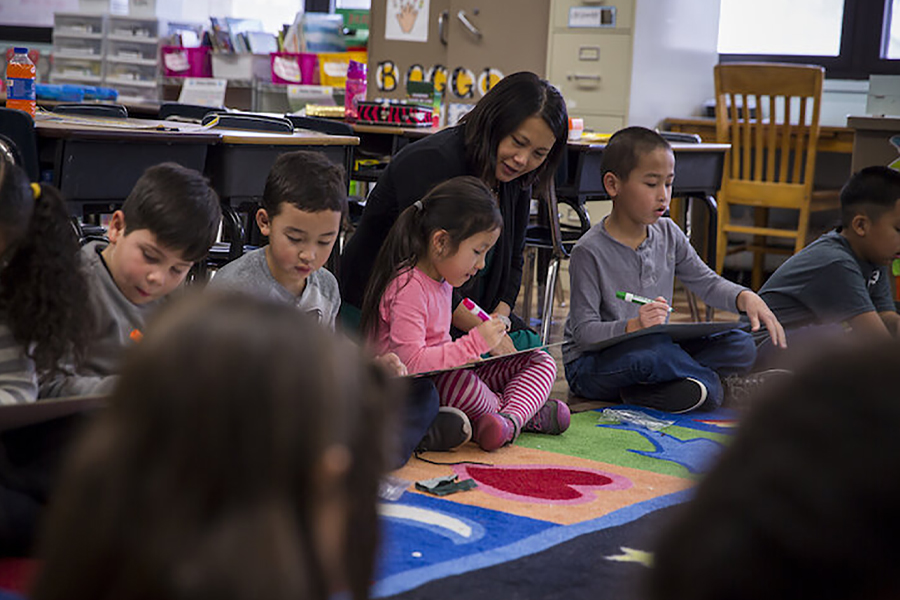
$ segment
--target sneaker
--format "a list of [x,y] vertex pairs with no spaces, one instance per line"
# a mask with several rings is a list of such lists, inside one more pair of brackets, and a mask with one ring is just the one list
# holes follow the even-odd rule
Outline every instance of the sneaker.
[[465,413],[455,407],[442,406],[434,420],[426,432],[416,449],[417,452],[438,451],[450,451],[458,448],[472,439],[472,428],[469,420]]
[[567,404],[555,399],[548,399],[538,411],[525,425],[522,430],[526,432],[558,435],[567,430],[570,424],[571,414]]
[[512,418],[501,413],[489,413],[481,417],[475,422],[473,435],[474,439],[483,450],[488,451],[492,451],[510,443],[516,438],[516,426]]
[[722,378],[724,397],[723,406],[738,409],[745,409],[752,405],[756,397],[765,390],[781,381],[792,378],[793,372],[783,369],[771,369],[745,375],[730,375]]
[[706,387],[701,381],[691,378],[656,384],[642,384],[631,386],[622,390],[621,394],[623,401],[633,404],[676,414],[684,413],[699,408],[706,400],[709,394]]

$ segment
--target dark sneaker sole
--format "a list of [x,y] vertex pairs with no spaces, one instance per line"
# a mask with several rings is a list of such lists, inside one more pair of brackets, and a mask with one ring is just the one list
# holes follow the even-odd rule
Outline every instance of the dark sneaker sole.
[[708,392],[704,384],[692,378],[656,384],[636,385],[622,390],[621,395],[624,402],[676,414],[686,413],[697,409],[704,404],[708,396]]
[[442,406],[417,450],[422,452],[435,451],[440,452],[456,450],[471,440],[473,431],[470,421],[464,412],[454,407]]

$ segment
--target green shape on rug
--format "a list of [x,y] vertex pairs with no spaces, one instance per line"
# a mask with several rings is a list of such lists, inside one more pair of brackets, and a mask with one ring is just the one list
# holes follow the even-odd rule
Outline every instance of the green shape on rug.
[[[573,414],[570,428],[561,435],[557,436],[523,433],[515,443],[524,447],[562,454],[620,466],[632,468],[694,480],[697,476],[680,464],[649,456],[640,455],[629,450],[634,450],[651,452],[655,449],[653,444],[637,431],[617,429],[610,427],[597,427],[602,422],[597,410]],[[682,441],[700,438],[704,438],[720,443],[727,443],[729,435],[703,431],[674,425],[665,428],[662,433]]]

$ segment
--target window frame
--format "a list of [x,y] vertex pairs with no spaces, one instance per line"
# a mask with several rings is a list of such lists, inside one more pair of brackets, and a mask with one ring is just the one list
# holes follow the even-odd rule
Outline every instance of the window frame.
[[[817,64],[826,68],[826,78],[867,80],[871,74],[900,74],[900,59],[883,59],[887,44],[886,34],[889,26],[893,0],[882,0],[881,4],[868,0],[845,0],[839,56],[805,55],[744,54],[719,54],[719,62],[778,62],[804,64]],[[871,35],[872,31],[880,31],[879,37]]]

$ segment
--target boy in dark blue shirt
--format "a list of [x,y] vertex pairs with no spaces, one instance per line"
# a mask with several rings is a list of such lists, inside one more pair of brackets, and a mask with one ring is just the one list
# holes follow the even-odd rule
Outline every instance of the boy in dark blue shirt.
[[[796,338],[800,330],[810,326],[841,325],[858,333],[880,336],[897,335],[900,319],[891,296],[887,266],[900,252],[900,173],[887,167],[876,166],[863,169],[851,177],[841,192],[842,225],[834,231],[825,234],[785,262],[769,279],[760,290],[760,294],[788,332],[788,339]],[[762,361],[770,352],[765,341],[760,348]]]

